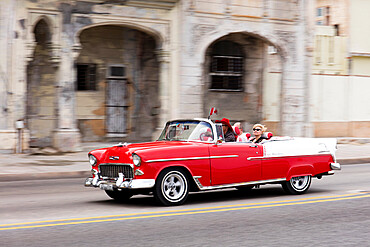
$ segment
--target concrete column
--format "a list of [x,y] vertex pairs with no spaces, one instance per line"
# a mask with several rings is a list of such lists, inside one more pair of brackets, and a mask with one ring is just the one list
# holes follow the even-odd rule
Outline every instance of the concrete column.
[[159,76],[159,98],[161,106],[160,110],[159,121],[157,128],[153,135],[153,139],[157,139],[165,123],[171,118],[170,109],[170,99],[171,85],[169,72],[170,55],[169,51],[163,50],[159,50],[156,52],[159,63],[160,61]]
[[12,144],[14,147],[14,131],[9,130],[8,127],[9,105],[8,97],[9,85],[9,78],[10,74],[8,71],[9,60],[11,56],[10,53],[9,47],[11,43],[9,40],[11,36],[9,36],[10,32],[9,30],[11,19],[7,17],[6,12],[10,13],[12,11],[10,7],[10,1],[0,1],[0,48],[1,52],[0,61],[0,140],[2,140],[0,143],[0,150],[7,149],[11,140],[13,140]]
[[54,132],[53,137],[53,146],[60,151],[64,152],[79,151],[81,142],[81,135],[77,127],[75,112],[76,105],[75,98],[75,87],[76,73],[74,63],[81,47],[72,46],[66,36],[62,43],[59,68],[57,76],[57,97],[56,101],[57,109],[57,127]]
[[304,105],[305,101],[304,80],[304,71],[296,71],[292,69],[292,65],[286,62],[283,66],[283,73],[281,108],[281,125],[282,135],[294,136],[298,137],[301,136],[305,136],[304,129],[305,114],[305,109]]
[[12,13],[13,9],[11,7],[10,0],[6,1],[0,1],[0,48],[1,52],[0,61],[0,141],[0,152],[11,152],[14,148],[16,144],[15,139],[16,134],[14,129],[13,129],[8,125],[10,113],[10,81],[11,77],[10,66],[11,62],[12,30],[10,29],[12,21],[9,17]]
[[300,11],[295,16],[297,23],[293,32],[279,32],[282,38],[288,41],[286,50],[288,53],[283,63],[282,86],[281,113],[281,127],[282,135],[301,137],[309,136],[310,130],[309,124],[310,119],[309,114],[309,84],[310,62],[309,55],[306,51],[307,44],[306,33],[305,1],[301,1],[298,10]]
[[12,39],[11,37],[12,32],[9,30],[11,26],[11,18],[6,18],[11,12],[12,14],[13,9],[11,9],[10,1],[0,1],[0,48],[1,52],[0,61],[0,130],[4,130],[8,128],[8,124],[7,123],[9,110],[8,107],[9,101],[8,103],[9,80],[10,73],[9,72],[9,60],[11,57],[11,49],[10,51],[12,41],[8,39]]

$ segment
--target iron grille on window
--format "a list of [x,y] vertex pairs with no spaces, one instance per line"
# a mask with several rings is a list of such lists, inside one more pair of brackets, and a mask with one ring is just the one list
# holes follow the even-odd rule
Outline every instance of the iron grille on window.
[[77,67],[77,90],[80,91],[96,90],[96,64],[78,64]]
[[211,89],[230,90],[242,90],[243,63],[243,57],[223,56],[213,56],[211,64]]
[[214,56],[212,59],[212,65],[211,72],[222,73],[222,72],[227,73],[242,73],[243,58],[227,56]]
[[211,52],[210,75],[211,83],[210,88],[211,90],[232,91],[239,91],[243,90],[243,70],[244,56],[242,46],[232,41],[226,40],[215,43]]

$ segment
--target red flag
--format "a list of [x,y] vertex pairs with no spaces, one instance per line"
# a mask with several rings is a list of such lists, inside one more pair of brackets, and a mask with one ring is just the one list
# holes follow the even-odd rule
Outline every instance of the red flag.
[[210,110],[209,117],[213,115],[214,114],[216,114],[216,116],[218,112],[216,108],[214,107],[213,106]]

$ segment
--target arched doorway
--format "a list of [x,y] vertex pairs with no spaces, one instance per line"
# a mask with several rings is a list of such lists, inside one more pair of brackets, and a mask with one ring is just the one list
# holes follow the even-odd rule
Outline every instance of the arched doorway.
[[77,105],[76,118],[82,137],[82,141],[120,140],[135,141],[142,141],[151,140],[153,132],[157,126],[158,114],[160,106],[159,97],[159,65],[156,55],[157,42],[154,37],[146,33],[132,28],[115,25],[105,25],[85,29],[80,34],[81,52],[76,61],[76,93]]
[[32,61],[29,62],[27,69],[27,97],[26,118],[27,126],[30,131],[30,147],[43,147],[52,146],[52,133],[56,127],[56,109],[55,105],[56,95],[55,89],[56,73],[56,68],[51,65],[51,56],[49,46],[51,42],[51,34],[49,25],[43,18],[36,23],[33,31],[36,43]]
[[280,56],[270,50],[274,48],[268,41],[254,35],[250,35],[245,33],[231,33],[216,40],[208,46],[205,56],[204,71],[204,82],[203,112],[206,117],[211,107],[217,107],[220,117],[225,117],[230,119],[232,123],[237,122],[241,122],[245,130],[250,131],[252,125],[256,123],[266,123],[271,131],[277,134],[280,113],[281,71],[282,66]]

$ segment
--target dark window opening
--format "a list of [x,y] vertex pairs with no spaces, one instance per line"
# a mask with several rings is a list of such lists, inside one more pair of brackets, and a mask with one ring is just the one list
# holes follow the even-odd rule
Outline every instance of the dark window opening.
[[339,24],[335,24],[334,26],[335,32],[335,36],[340,36],[339,29]]
[[319,17],[322,17],[323,15],[323,8],[321,7],[319,8],[317,8],[317,15],[315,16]]
[[47,46],[49,42],[50,44],[51,39],[51,35],[50,32],[49,27],[45,20],[41,19],[36,25],[34,29],[35,41],[36,39],[37,44],[43,46],[45,49]]
[[211,72],[220,72],[231,73],[242,73],[243,67],[243,58],[237,57],[236,57],[235,57],[213,56],[212,59],[211,68]]
[[240,90],[241,80],[242,79],[241,76],[221,76],[213,75],[212,78],[212,85],[211,89],[215,89],[234,90]]
[[77,67],[77,90],[80,91],[93,91],[97,90],[96,87],[96,64],[78,64]]
[[241,46],[233,42],[229,41],[222,41],[215,44],[212,50],[211,64],[210,69],[211,86],[210,87],[211,90],[222,90],[243,91],[243,64],[244,60],[242,51]]

